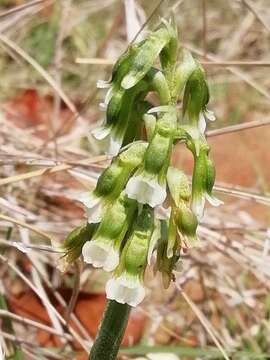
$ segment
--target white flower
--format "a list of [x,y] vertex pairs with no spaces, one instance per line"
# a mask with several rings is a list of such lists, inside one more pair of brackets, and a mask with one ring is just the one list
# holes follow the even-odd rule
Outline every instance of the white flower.
[[128,304],[134,307],[141,303],[145,296],[145,290],[138,276],[133,276],[129,275],[125,272],[118,277],[110,279],[106,285],[106,294],[108,299],[114,300],[122,304]]
[[193,197],[191,206],[192,208],[192,210],[198,219],[199,220],[201,220],[204,214],[205,200],[207,200],[212,206],[217,207],[223,204],[223,201],[222,201],[211,195],[210,195],[206,192],[205,192],[201,194],[194,197]]
[[103,140],[106,142],[106,151],[108,155],[115,156],[119,153],[120,147],[121,149],[123,139],[121,137],[117,137],[112,131],[112,128],[108,126],[102,126],[93,130],[91,133],[94,137],[96,139],[100,141]]
[[198,127],[201,134],[203,135],[205,133],[206,127],[206,120],[212,121],[212,122],[216,120],[216,118],[213,111],[211,111],[207,109],[201,111],[199,117]]
[[98,223],[101,221],[103,213],[104,208],[104,204],[101,198],[97,196],[93,193],[87,192],[83,193],[79,196],[78,201],[80,201],[86,207],[88,219],[88,223]]
[[126,192],[129,198],[135,199],[140,203],[144,204],[148,204],[152,207],[156,207],[164,202],[166,198],[166,187],[159,184],[156,178],[149,178],[145,176],[141,175],[137,175],[130,178],[126,186]]
[[119,262],[119,251],[115,250],[112,243],[104,241],[103,243],[100,239],[96,240],[87,241],[82,248],[82,252],[83,258],[86,263],[92,264],[93,267],[99,268],[103,268],[104,270],[109,272],[114,270],[118,266]]

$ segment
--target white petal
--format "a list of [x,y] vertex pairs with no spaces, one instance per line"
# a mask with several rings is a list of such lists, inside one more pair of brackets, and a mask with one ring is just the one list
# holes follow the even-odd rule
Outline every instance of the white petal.
[[127,184],[126,188],[126,192],[129,198],[134,199],[143,204],[148,204],[152,207],[156,207],[164,202],[166,198],[166,191],[165,186],[163,187],[155,180],[150,180],[144,177],[139,175],[140,176],[135,176],[130,179]]
[[135,280],[129,279],[124,275],[117,278],[113,278],[108,281],[106,285],[106,294],[108,299],[114,300],[122,304],[126,303],[134,307],[141,303],[145,296],[145,290],[139,280],[133,279]]
[[121,138],[117,138],[111,134],[109,137],[109,143],[107,153],[109,155],[114,156],[118,155],[119,152],[121,148],[122,144],[122,140]]
[[118,266],[119,262],[119,255],[118,251],[114,249],[112,244],[99,241],[100,240],[94,240],[90,241],[87,241],[84,245],[82,249],[82,253],[84,261],[88,263],[97,268],[103,268],[104,270],[109,272],[114,270]]
[[103,214],[104,206],[101,198],[98,197],[92,193],[84,193],[79,196],[78,200],[84,204],[87,210],[88,222],[91,223],[98,223],[101,221]]
[[106,94],[104,102],[107,106],[108,105],[113,95],[113,89],[114,88],[110,87]]
[[101,111],[106,111],[107,109],[107,104],[105,102],[101,102],[100,104],[99,102],[99,107]]
[[212,122],[216,120],[216,117],[213,111],[206,109],[205,108],[204,114],[207,119],[207,120],[212,121]]
[[201,220],[203,216],[205,204],[205,198],[206,197],[202,196],[194,199],[192,199],[192,210],[197,217],[199,221],[200,220]]
[[110,128],[105,126],[100,126],[102,127],[99,127],[91,131],[92,136],[98,140],[102,140],[106,138],[110,133],[111,129]]
[[198,126],[199,130],[201,134],[204,134],[206,129],[206,123],[205,118],[203,112],[200,112]]
[[174,107],[173,107],[169,105],[162,105],[160,106],[154,107],[148,110],[147,113],[150,114],[160,112],[170,112],[174,111]]
[[98,86],[96,87],[101,89],[105,88],[110,88],[111,86],[110,82],[108,81],[101,80],[97,80],[96,86]]
[[212,206],[217,207],[223,204],[224,204],[224,202],[213,196],[206,193],[205,196],[207,200]]

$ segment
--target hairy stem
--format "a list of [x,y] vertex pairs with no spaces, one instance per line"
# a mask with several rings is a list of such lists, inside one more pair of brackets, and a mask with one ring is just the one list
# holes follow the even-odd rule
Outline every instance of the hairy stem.
[[120,345],[126,328],[131,307],[126,304],[121,304],[113,300],[109,300],[106,307],[97,336],[94,343],[89,356],[89,360],[115,360],[117,356]]

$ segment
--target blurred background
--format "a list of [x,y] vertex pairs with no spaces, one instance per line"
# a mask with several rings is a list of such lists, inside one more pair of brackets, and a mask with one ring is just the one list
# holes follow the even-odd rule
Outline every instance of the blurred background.
[[[90,135],[90,130],[102,121],[104,114],[99,108],[105,92],[96,89],[97,79],[109,80],[112,65],[141,28],[140,38],[173,13],[179,30],[180,45],[190,50],[206,69],[211,93],[209,108],[215,112],[217,120],[208,127],[208,139],[217,170],[216,195],[225,202],[220,208],[208,208],[199,230],[202,247],[186,251],[176,272],[176,279],[168,290],[163,290],[161,279],[147,272],[147,297],[141,306],[133,310],[124,341],[120,359],[174,360],[205,359],[270,359],[270,214],[269,210],[270,200],[270,125],[269,105],[270,95],[270,0],[102,0],[46,0],[40,1],[0,0],[0,286],[0,344],[8,359],[87,359],[86,352],[95,336],[105,302],[104,287],[107,277],[105,273],[79,263],[63,276],[56,268],[59,256],[52,251],[51,240],[61,241],[85,217],[83,209],[76,200],[79,193],[93,187],[99,174],[108,162],[103,151]],[[191,175],[193,162],[183,146],[177,145],[172,162]]]

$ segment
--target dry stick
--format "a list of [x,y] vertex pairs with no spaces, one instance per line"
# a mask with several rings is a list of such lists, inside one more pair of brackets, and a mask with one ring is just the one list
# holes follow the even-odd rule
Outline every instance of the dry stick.
[[204,57],[207,58],[207,9],[206,0],[202,0],[202,20],[203,28],[202,33],[203,43]]
[[[0,331],[0,336],[9,340],[13,342],[21,345],[23,344],[29,346],[32,350],[33,348],[33,342],[28,341],[17,336],[3,331]],[[42,351],[49,356],[50,356],[50,360],[53,356],[53,359],[57,359],[61,360],[66,359],[55,353],[46,348],[42,348]],[[27,351],[28,355],[33,356],[33,359],[36,360],[47,360],[48,358],[43,356],[39,354],[38,358],[33,354]],[[26,352],[24,348],[23,350],[25,352]],[[38,344],[35,346],[38,347]]]
[[[8,265],[8,267],[12,270],[30,287],[39,298],[46,301],[43,297],[39,292],[38,290],[26,276],[12,263],[4,256],[0,253],[0,259],[3,263]],[[67,327],[72,335],[73,335],[74,339],[76,339],[85,351],[88,351],[88,348],[85,342],[81,337],[72,327],[68,325],[64,319],[54,307],[49,303],[48,305],[49,305],[52,311],[57,317],[63,325],[67,326]]]
[[[0,180],[0,186],[5,185],[22,180],[28,179],[34,177],[41,176],[47,174],[53,173],[55,172],[68,170],[76,166],[77,165],[60,164],[62,165],[57,165],[53,167],[48,167],[44,169],[41,169],[25,173],[19,175],[15,175],[7,178],[1,179]],[[84,160],[82,163],[85,165],[93,163],[98,162],[104,161],[108,159],[108,157],[109,156],[103,155],[92,158]]]
[[[225,67],[232,73],[241,79],[255,89],[261,94],[267,98],[268,99],[270,99],[270,93],[263,87],[255,81],[255,80],[245,73],[244,73],[237,68],[228,66]],[[196,48],[188,43],[183,43],[184,47],[190,51],[200,56],[203,56],[203,51],[199,49]],[[214,62],[221,62],[221,61],[217,56],[208,53],[207,55],[207,59]]]
[[48,2],[51,3],[55,1],[53,0],[34,0],[25,4],[14,7],[8,10],[4,11],[0,13],[0,19],[7,16],[17,12],[22,11],[30,7],[31,7],[44,3]]
[[144,29],[148,23],[149,23],[157,11],[165,0],[160,0],[159,2],[153,10],[147,19],[141,27],[140,29],[135,36],[129,45],[133,44],[136,40],[139,35]]
[[45,325],[44,324],[15,314],[8,311],[9,310],[4,310],[0,309],[0,317],[5,317],[10,318],[15,321],[18,322],[23,323],[21,324],[32,326],[56,336],[63,337],[68,340],[72,340],[73,342],[73,339],[71,335],[66,333],[62,333],[49,326]]
[[255,10],[254,4],[253,4],[248,0],[241,0],[245,5],[255,16],[260,23],[270,32],[270,27],[269,25],[256,9]]
[[263,126],[268,125],[270,124],[270,119],[265,119],[267,120],[255,120],[248,122],[234,125],[225,127],[223,128],[212,130],[206,132],[207,137],[210,137],[217,136],[225,134],[232,133],[245,130]]
[[239,190],[235,187],[227,187],[221,186],[217,184],[218,185],[214,185],[214,190],[223,193],[228,194],[231,196],[235,196],[240,198],[252,200],[258,203],[269,206],[270,204],[270,197],[263,196],[258,194],[245,191]]
[[75,106],[72,102],[57,83],[47,71],[34,59],[21,48],[11,40],[9,38],[2,34],[0,34],[0,41],[2,42],[14,51],[16,52],[35,69],[52,87],[59,95],[63,101],[67,106],[70,110],[72,112],[77,116],[79,116],[79,114]]
[[74,309],[79,295],[80,289],[80,283],[81,267],[78,261],[76,261],[74,265],[75,265],[75,270],[74,283],[72,289],[72,293],[65,315],[65,319],[67,323],[69,323],[71,315]]
[[0,240],[0,244],[4,245],[8,247],[16,248],[18,250],[24,253],[28,251],[29,248],[29,250],[42,251],[48,252],[50,253],[63,254],[63,251],[54,249],[53,247],[45,245],[27,244],[17,241],[12,241],[1,239]]
[[[17,220],[2,214],[0,214],[0,218],[11,222],[29,229],[33,231],[42,236],[43,236],[51,241],[52,239],[49,235],[30,225],[22,221]],[[90,341],[92,341],[88,334],[80,322],[75,315],[76,314],[71,314],[72,310],[71,312],[70,310],[69,317],[71,316],[74,322],[75,322],[79,329],[86,338]],[[66,303],[61,295],[57,292],[54,293],[54,294],[57,300],[61,305],[62,306],[66,306]],[[47,286],[51,289],[53,288],[46,278],[42,276],[42,273],[41,275]],[[74,303],[76,299],[74,294],[74,299],[72,296],[71,300],[71,304],[70,308],[73,307],[73,303]],[[12,244],[18,248],[18,245],[14,244]],[[33,248],[34,246],[29,245],[30,248]]]
[[200,321],[203,326],[209,334],[216,345],[226,360],[230,360],[225,350],[215,335],[213,331],[212,326],[201,311],[181,288],[179,284],[176,281],[175,285],[187,303],[191,308]]
[[[62,62],[62,44],[64,40],[65,34],[65,28],[68,23],[68,15],[70,10],[71,2],[73,0],[67,0],[62,2],[62,8],[61,15],[58,32],[55,45],[54,67],[53,71],[55,80],[59,87],[61,88],[62,78],[61,70]],[[50,117],[50,125],[52,132],[53,141],[55,149],[55,154],[57,158],[58,150],[57,142],[56,125],[60,123],[58,122],[61,105],[61,99],[58,92],[55,92],[53,104],[53,114],[51,119]]]
[[0,219],[2,219],[15,224],[18,225],[19,225],[30,230],[43,237],[51,241],[52,239],[52,237],[46,233],[41,230],[40,230],[35,227],[24,222],[10,217],[3,214],[0,214]]

